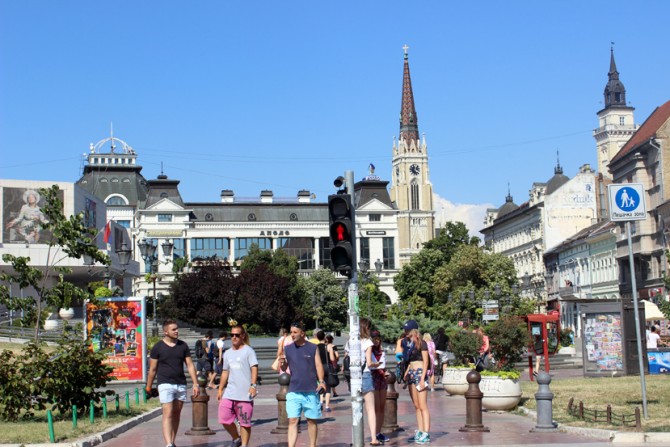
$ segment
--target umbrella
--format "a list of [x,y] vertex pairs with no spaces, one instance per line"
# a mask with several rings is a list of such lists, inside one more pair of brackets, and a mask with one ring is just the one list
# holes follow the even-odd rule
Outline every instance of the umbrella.
[[662,320],[666,319],[665,315],[660,311],[657,305],[652,302],[645,300],[641,300],[642,303],[644,303],[646,321],[657,320]]

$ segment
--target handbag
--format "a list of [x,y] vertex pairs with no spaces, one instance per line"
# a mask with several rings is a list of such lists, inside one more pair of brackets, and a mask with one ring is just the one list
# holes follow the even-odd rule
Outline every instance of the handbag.
[[329,362],[327,367],[328,373],[326,377],[326,382],[328,386],[332,388],[338,386],[340,382],[339,380],[338,373],[338,369],[340,368],[336,368],[333,364]]

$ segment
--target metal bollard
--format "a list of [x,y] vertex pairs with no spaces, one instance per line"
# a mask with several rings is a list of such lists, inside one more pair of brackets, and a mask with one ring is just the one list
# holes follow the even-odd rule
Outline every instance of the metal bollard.
[[386,400],[384,410],[384,415],[382,429],[385,431],[392,431],[401,430],[397,422],[397,403],[399,394],[395,389],[396,377],[394,373],[389,371],[387,378],[386,376],[387,387]]
[[537,410],[537,423],[535,427],[529,431],[534,432],[548,432],[557,431],[557,425],[553,420],[553,409],[552,405],[553,399],[553,394],[550,390],[549,385],[551,381],[550,375],[543,371],[537,375],[538,391],[535,395]]
[[276,395],[278,411],[278,422],[276,427],[270,431],[273,434],[286,434],[288,431],[288,420],[286,408],[286,398],[291,378],[290,374],[283,373],[278,376],[278,382],[280,386],[279,392]]
[[483,394],[478,387],[481,380],[481,374],[474,369],[467,374],[466,379],[469,384],[468,390],[464,394],[466,401],[466,424],[458,430],[461,432],[490,432],[489,428],[482,425],[482,402]]
[[210,398],[206,390],[207,378],[200,373],[197,376],[200,392],[199,396],[191,396],[192,406],[192,427],[184,435],[213,435],[216,433],[208,428],[208,403]]

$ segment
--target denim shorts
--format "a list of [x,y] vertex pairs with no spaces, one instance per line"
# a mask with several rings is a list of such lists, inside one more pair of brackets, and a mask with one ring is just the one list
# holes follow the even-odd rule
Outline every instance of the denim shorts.
[[315,392],[289,392],[286,396],[286,410],[288,418],[299,418],[303,412],[306,419],[319,419],[322,417],[321,410],[321,406],[318,394]]
[[[407,382],[410,384],[419,384],[423,370],[423,368],[419,368],[415,369],[410,368],[407,374]],[[424,386],[428,384],[428,383],[424,378]]]
[[372,376],[370,371],[365,371],[362,375],[362,384],[361,391],[362,393],[366,393],[372,391],[374,391],[374,386]]
[[162,404],[170,403],[176,400],[186,401],[186,385],[168,384],[158,384],[159,399]]

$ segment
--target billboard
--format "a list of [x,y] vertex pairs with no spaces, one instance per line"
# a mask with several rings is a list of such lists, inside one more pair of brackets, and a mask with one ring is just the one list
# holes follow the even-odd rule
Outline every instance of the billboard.
[[[3,235],[2,239],[4,243],[18,243],[25,244],[48,243],[52,234],[42,227],[48,222],[41,208],[45,205],[45,200],[39,192],[39,188],[25,188],[3,187],[3,202],[2,223]],[[64,197],[63,190],[59,190],[58,197],[62,202]]]
[[91,303],[86,303],[85,327],[90,349],[96,352],[102,350],[106,351],[107,357],[103,363],[113,368],[112,374],[118,381],[137,382],[146,382],[147,371],[146,366],[146,349],[147,345],[146,332],[146,318],[145,314],[146,304],[144,297],[116,297],[114,298],[101,298],[102,303],[99,307]]

